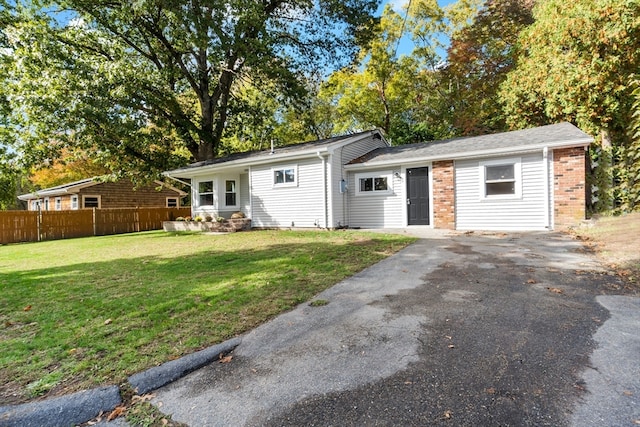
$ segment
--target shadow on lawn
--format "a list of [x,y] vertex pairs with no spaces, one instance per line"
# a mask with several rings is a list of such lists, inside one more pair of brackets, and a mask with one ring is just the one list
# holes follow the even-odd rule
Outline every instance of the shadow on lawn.
[[[0,340],[4,349],[0,361],[0,400],[4,404],[19,403],[34,397],[66,393],[100,384],[117,384],[128,375],[240,334],[308,299],[342,279],[385,257],[391,241],[373,238],[366,244],[337,244],[321,241],[287,244],[278,243],[260,248],[231,252],[221,249],[204,248],[191,255],[174,257],[144,256],[93,262],[76,262],[53,268],[42,267],[20,272],[0,272]],[[396,249],[404,245],[395,239]]]

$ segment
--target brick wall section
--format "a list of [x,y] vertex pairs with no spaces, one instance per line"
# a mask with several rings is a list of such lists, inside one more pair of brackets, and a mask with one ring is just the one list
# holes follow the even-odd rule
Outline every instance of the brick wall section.
[[455,229],[455,198],[454,165],[454,161],[435,161],[432,170],[434,224],[435,228],[448,229]]
[[554,190],[554,217],[556,229],[561,229],[577,225],[581,221],[585,219],[586,193],[585,179],[586,157],[584,147],[573,147],[575,148],[559,149],[553,151]]

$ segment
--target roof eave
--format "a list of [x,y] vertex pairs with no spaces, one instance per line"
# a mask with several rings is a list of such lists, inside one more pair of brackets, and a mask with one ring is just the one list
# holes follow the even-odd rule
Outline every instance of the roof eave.
[[316,157],[320,154],[332,154],[334,150],[346,145],[360,140],[369,137],[374,134],[379,134],[382,140],[388,145],[388,143],[380,131],[376,129],[371,131],[345,138],[338,141],[332,142],[320,147],[313,147],[302,151],[289,153],[278,153],[277,150],[273,153],[249,158],[241,159],[195,167],[178,169],[162,172],[163,176],[182,178],[190,178],[205,175],[214,171],[219,172],[228,169],[234,169],[244,167],[257,166],[280,161],[285,161]]
[[540,151],[546,148],[550,149],[554,149],[574,147],[587,147],[595,140],[591,137],[579,139],[553,142],[541,143],[533,145],[519,146],[506,148],[499,148],[488,150],[479,150],[471,152],[457,153],[444,155],[420,156],[414,157],[410,159],[392,159],[376,162],[376,161],[345,165],[345,170],[354,170],[388,166],[404,163],[428,162],[450,160],[463,160],[487,157],[497,155],[508,155],[523,154]]

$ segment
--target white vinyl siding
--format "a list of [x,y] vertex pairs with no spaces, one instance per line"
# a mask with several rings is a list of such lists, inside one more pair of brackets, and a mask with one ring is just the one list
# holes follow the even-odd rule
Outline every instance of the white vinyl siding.
[[395,175],[396,170],[385,169],[378,171],[368,171],[366,175],[390,175],[388,183],[389,187],[389,192],[378,194],[374,194],[363,196],[354,196],[356,193],[356,187],[359,183],[357,177],[361,174],[349,173],[349,194],[350,212],[349,227],[372,228],[397,228],[405,226],[403,203],[406,203],[403,197],[403,189],[404,181]]
[[479,160],[455,161],[455,196],[456,228],[460,230],[544,230],[546,226],[545,197],[549,197],[545,192],[545,171],[542,152],[520,156],[519,164],[516,168],[516,180],[521,189],[521,194],[498,197],[485,197],[484,190],[484,182],[483,165],[491,164],[510,163],[514,158],[494,158]]
[[239,210],[243,212],[247,217],[251,217],[251,213],[250,200],[249,195],[250,197],[249,186],[249,175],[246,173],[242,173],[239,178],[239,186],[240,190],[239,199]]
[[[305,159],[298,161],[295,166],[290,163],[251,167],[251,204],[252,208],[251,217],[253,227],[311,227],[324,226],[324,208],[323,161],[317,157],[310,159]],[[296,166],[296,185],[283,186],[274,184],[274,171],[292,167]]]
[[[349,175],[344,169],[344,165],[353,160],[377,148],[381,148],[387,146],[382,140],[369,137],[359,141],[354,142],[336,149],[331,157],[331,162],[330,167],[331,175],[329,180],[332,187],[329,188],[330,202],[330,206],[332,214],[332,227],[345,226],[354,226],[349,223],[351,203],[349,200],[355,196],[355,187],[353,182],[349,182]],[[347,191],[342,193],[340,191],[340,181],[344,179],[346,181]]]

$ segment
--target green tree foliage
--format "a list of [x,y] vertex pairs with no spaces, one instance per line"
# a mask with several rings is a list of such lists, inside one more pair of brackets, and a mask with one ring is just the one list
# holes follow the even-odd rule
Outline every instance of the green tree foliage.
[[442,74],[442,83],[447,85],[452,114],[452,124],[457,134],[466,135],[483,134],[507,130],[507,126],[498,95],[499,87],[515,64],[517,43],[520,32],[533,22],[533,0],[488,0],[483,6],[471,25],[465,26],[454,34],[448,49],[447,65]]
[[627,172],[630,168],[637,168],[633,146],[637,145],[637,139],[630,138],[630,123],[634,113],[632,75],[640,69],[640,3],[636,0],[577,0],[570,2],[558,0],[540,0],[534,8],[535,23],[523,31],[519,39],[519,56],[516,68],[510,72],[501,88],[500,97],[504,104],[508,124],[519,128],[565,120],[575,123],[584,130],[598,137],[600,145],[591,151],[597,167],[606,169],[610,158],[613,165],[611,169],[596,171],[596,210],[616,209],[627,210],[637,208],[637,203],[628,191],[633,185]]
[[226,127],[247,106],[246,99],[235,96],[243,85],[261,88],[272,84],[283,98],[292,98],[303,92],[302,70],[318,69],[350,60],[357,44],[364,44],[377,20],[371,17],[377,3],[372,0],[263,0],[171,1],[167,0],[120,1],[104,0],[62,0],[55,2],[24,1],[3,2],[4,13],[13,19],[3,21],[2,34],[10,47],[0,53],[3,63],[1,92],[11,105],[11,124],[19,136],[20,150],[36,162],[57,154],[62,147],[69,146],[92,150],[105,166],[115,172],[126,170],[149,174],[191,160],[211,159],[219,154]]
[[[441,36],[450,34],[460,27],[468,24],[470,18],[477,10],[474,2],[460,1],[445,9],[441,8],[435,0],[414,0],[404,18],[387,5],[382,15],[379,31],[368,46],[362,47],[356,63],[331,75],[320,92],[320,96],[327,104],[335,106],[337,119],[334,132],[340,133],[374,127],[383,129],[393,144],[402,144],[429,140],[451,136],[449,97],[448,89],[441,84],[440,74],[443,58],[439,55],[443,48]],[[403,37],[412,40],[414,48],[410,54],[397,55],[398,45]]]

